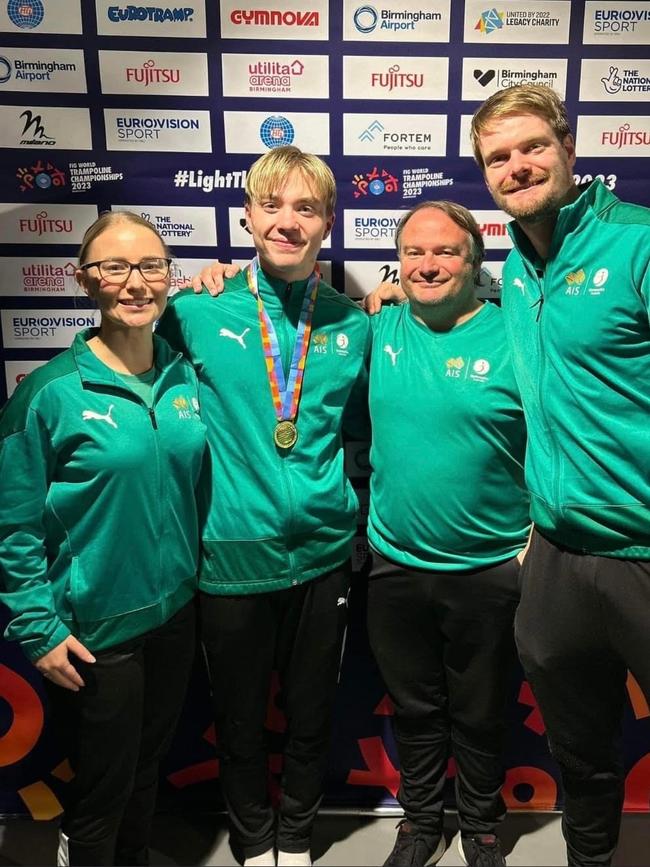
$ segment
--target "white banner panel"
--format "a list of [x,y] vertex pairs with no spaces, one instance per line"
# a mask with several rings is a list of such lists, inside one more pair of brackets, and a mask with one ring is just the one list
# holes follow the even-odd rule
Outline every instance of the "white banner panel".
[[152,223],[166,243],[172,248],[183,245],[188,246],[217,246],[216,217],[214,207],[193,207],[138,205],[112,205],[112,211],[133,211]]
[[256,0],[220,0],[221,38],[307,41],[316,40],[327,40],[329,36],[329,3],[325,0]]
[[202,53],[119,51],[107,51],[98,51],[102,92],[110,94],[137,94],[175,96],[209,96],[207,55]]
[[563,100],[566,92],[567,66],[567,59],[517,58],[487,58],[469,57],[463,59],[462,92],[462,99],[482,101],[492,94],[504,88],[521,84],[532,84],[543,85],[553,89]]
[[238,111],[224,111],[225,147],[231,153],[259,154],[278,146],[292,144],[303,150],[320,155],[328,155],[330,151],[329,113],[284,112],[278,115],[273,115],[266,112]]
[[368,5],[359,3],[358,0],[344,0],[344,8],[343,39],[373,42],[381,41],[398,43],[421,42],[427,43],[448,41],[450,24],[450,0],[430,0],[426,3],[410,0],[379,0]]
[[17,91],[68,93],[87,93],[87,86],[83,50],[79,49],[42,49],[1,47],[0,52],[0,90]]
[[267,54],[263,52],[252,54],[222,54],[223,95],[230,97],[287,98],[329,98],[329,58],[325,55]]
[[190,38],[206,36],[205,13],[205,0],[190,0],[184,5],[174,3],[138,4],[116,3],[112,0],[96,0],[97,31],[99,35],[113,36],[178,37]]
[[98,310],[73,309],[59,310],[30,309],[24,310],[8,309],[1,312],[3,344],[5,348],[13,349],[54,348],[65,348],[69,346],[79,330],[99,325],[100,315]]
[[448,96],[448,58],[393,56],[343,56],[343,99],[446,100]]
[[578,154],[583,157],[603,156],[630,157],[650,157],[650,116],[605,115],[596,116],[577,116],[576,149]]
[[0,11],[0,31],[7,32],[30,34],[82,34],[82,28],[80,0],[40,0],[40,2],[21,2],[21,0],[9,0],[9,2],[3,2]]
[[446,152],[447,116],[443,114],[429,115],[414,115],[384,114],[379,112],[375,114],[343,114],[344,141],[343,154],[368,155],[444,156]]
[[522,44],[567,44],[569,40],[569,31],[571,11],[571,0],[545,0],[541,2],[526,0],[500,2],[496,8],[483,0],[466,0],[464,38],[464,43],[479,43],[487,45]]
[[608,59],[582,59],[580,82],[580,101],[630,102],[646,102],[650,93],[650,59],[633,59],[612,58]]
[[9,296],[42,297],[76,297],[85,296],[75,279],[77,265],[76,258],[34,256],[36,257],[5,257],[0,260],[0,295]]
[[584,45],[597,44],[605,46],[616,45],[650,45],[650,4],[645,0],[595,0],[587,0],[585,5],[583,39]]
[[196,110],[108,109],[104,110],[107,150],[121,150],[177,152],[211,152],[212,148],[209,111]]
[[24,243],[35,244],[50,243],[79,245],[86,230],[94,222],[98,215],[97,207],[93,205],[59,205],[51,204],[43,205],[16,203],[2,203],[0,207],[0,237],[4,243]]
[[12,105],[13,106],[0,106],[0,148],[27,148],[81,150],[88,150],[92,148],[92,144],[89,109],[84,108]]

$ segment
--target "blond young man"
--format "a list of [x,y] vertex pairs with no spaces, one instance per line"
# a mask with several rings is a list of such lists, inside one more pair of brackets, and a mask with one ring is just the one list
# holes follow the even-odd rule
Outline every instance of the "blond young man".
[[[244,272],[228,280],[220,301],[187,291],[175,297],[161,323],[161,332],[195,364],[211,459],[211,478],[205,482],[205,520],[200,571],[202,633],[213,690],[223,791],[230,815],[232,840],[250,866],[273,864],[288,865],[310,865],[310,835],[320,801],[329,740],[330,720],[345,627],[351,541],[356,527],[357,500],[343,469],[342,429],[345,406],[358,404],[354,390],[364,391],[369,325],[363,311],[321,280],[315,259],[334,222],[335,180],[323,160],[292,147],[281,147],[261,156],[246,176],[245,218],[256,248],[256,257]],[[277,818],[268,800],[264,724],[272,668],[279,669],[282,700],[288,723],[280,804]]]

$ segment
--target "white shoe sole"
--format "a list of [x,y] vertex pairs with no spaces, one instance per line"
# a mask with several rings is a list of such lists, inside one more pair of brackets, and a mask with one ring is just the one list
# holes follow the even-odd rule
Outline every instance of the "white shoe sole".
[[446,840],[443,832],[437,847],[434,853],[430,857],[428,861],[427,859],[426,865],[434,865],[442,858],[445,853],[446,849]]

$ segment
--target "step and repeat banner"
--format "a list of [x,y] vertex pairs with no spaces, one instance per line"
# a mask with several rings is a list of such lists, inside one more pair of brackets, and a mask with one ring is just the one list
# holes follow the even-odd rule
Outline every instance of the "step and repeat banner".
[[[529,2],[478,0],[263,0],[154,0],[130,4],[108,0],[0,0],[0,403],[24,376],[70,343],[75,331],[96,323],[96,314],[74,284],[76,250],[86,227],[105,209],[131,209],[152,220],[175,253],[174,290],[214,257],[243,263],[250,258],[253,246],[242,215],[246,168],[267,149],[290,143],[323,156],[333,168],[338,184],[337,220],[320,257],[326,279],[355,299],[383,280],[398,281],[392,236],[403,211],[426,199],[449,198],[472,208],[484,235],[488,255],[477,290],[481,297],[498,300],[502,265],[509,248],[505,214],[495,208],[471,155],[468,132],[472,112],[494,91],[513,84],[533,82],[553,88],[566,100],[577,137],[576,181],[598,177],[622,198],[650,206],[648,155],[650,151],[650,4],[644,0],[536,0]],[[328,787],[328,803],[367,806],[393,804],[399,775],[390,728],[391,706],[369,654],[363,623],[363,567],[366,545],[361,525],[355,544],[356,582]],[[54,816],[70,770],[48,737],[39,678],[14,646],[0,640],[0,813]],[[550,809],[560,805],[556,770],[546,751],[543,721],[520,674],[513,679],[505,795],[510,807]],[[196,792],[218,777],[204,675],[198,664],[192,691],[164,776],[170,791]],[[648,810],[650,803],[650,709],[632,680],[625,723],[628,809]],[[270,780],[277,787],[284,722],[273,685],[267,725],[273,745]],[[368,448],[362,444],[347,446],[348,471],[358,484],[363,514],[367,506]]]

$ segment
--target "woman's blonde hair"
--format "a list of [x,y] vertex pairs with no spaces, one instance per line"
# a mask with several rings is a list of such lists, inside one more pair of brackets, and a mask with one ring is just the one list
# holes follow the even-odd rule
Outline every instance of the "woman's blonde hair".
[[171,253],[165,242],[153,224],[138,214],[128,211],[106,211],[101,214],[88,228],[84,234],[78,254],[79,266],[84,264],[91,244],[106,230],[119,223],[128,223],[148,229],[155,235],[162,244],[166,257],[171,257]]

